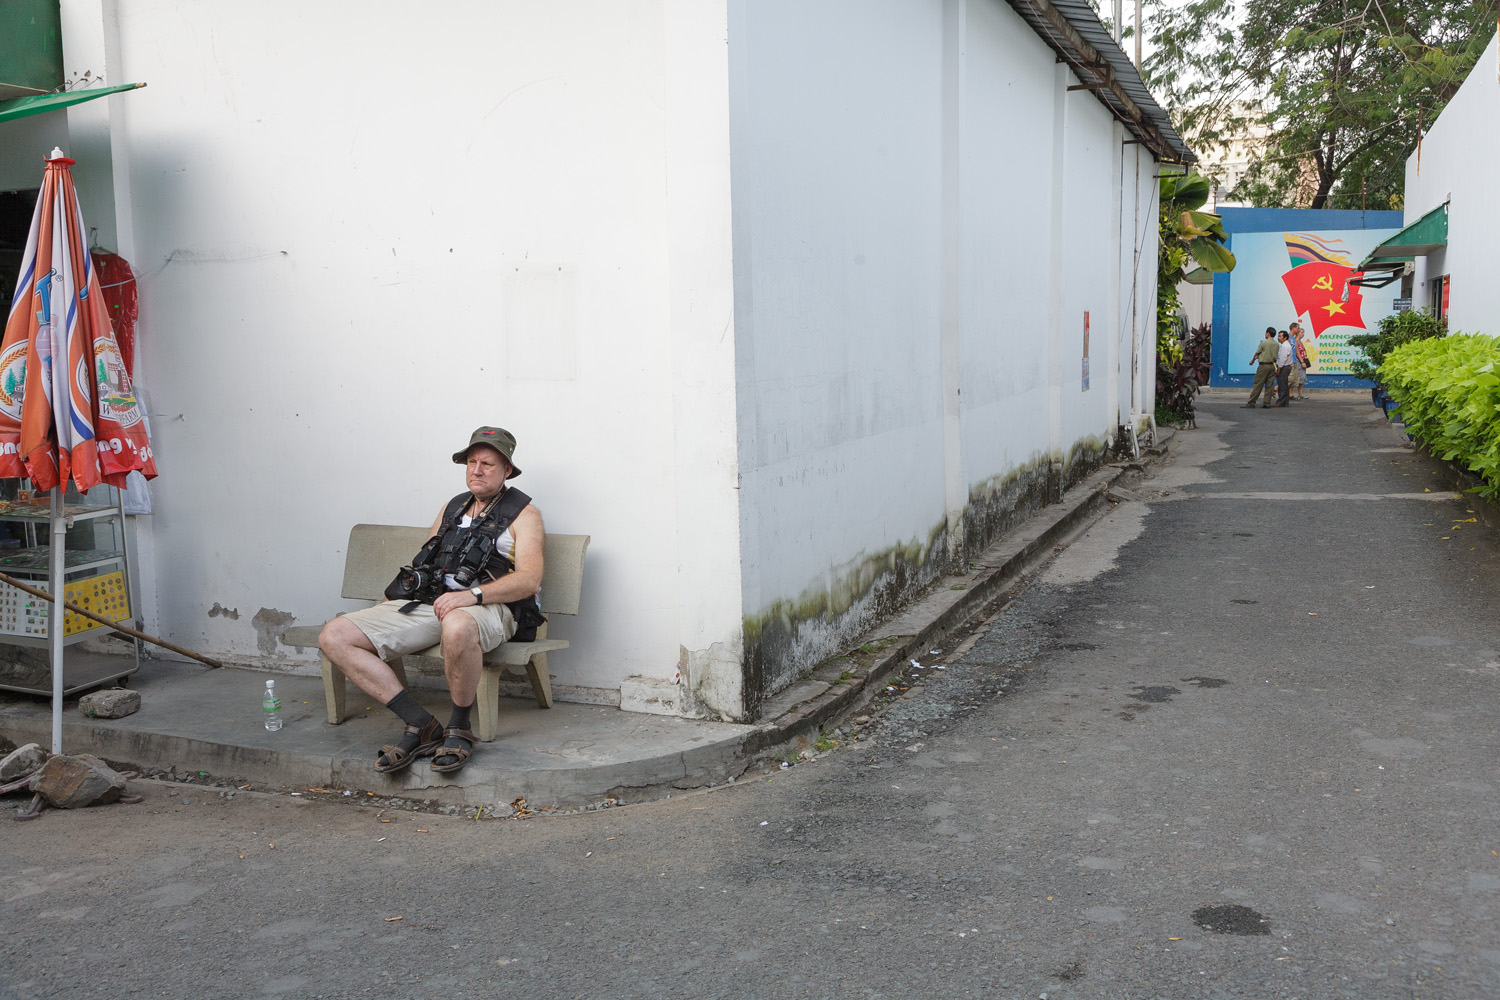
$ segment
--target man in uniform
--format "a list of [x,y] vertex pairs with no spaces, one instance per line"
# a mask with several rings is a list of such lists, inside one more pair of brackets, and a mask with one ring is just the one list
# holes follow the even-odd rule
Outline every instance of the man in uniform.
[[[396,744],[382,747],[375,770],[387,773],[403,770],[418,758],[431,756],[433,772],[457,771],[471,758],[475,737],[469,725],[485,652],[513,637],[519,628],[533,631],[541,616],[535,600],[543,577],[544,531],[541,514],[526,495],[506,482],[522,473],[512,462],[517,440],[502,428],[482,427],[474,431],[465,449],[452,455],[454,462],[465,466],[468,491],[452,499],[437,516],[423,548],[386,591],[386,602],[332,619],[321,629],[319,647],[335,667],[367,694],[383,703],[405,722],[405,732]],[[400,683],[386,660],[440,643],[453,708],[446,726],[424,709]]]
[[1271,381],[1276,373],[1276,361],[1278,350],[1275,327],[1267,327],[1264,338],[1250,361],[1257,364],[1252,393],[1245,407],[1254,408],[1264,389],[1263,408],[1269,408],[1272,404],[1273,385]]

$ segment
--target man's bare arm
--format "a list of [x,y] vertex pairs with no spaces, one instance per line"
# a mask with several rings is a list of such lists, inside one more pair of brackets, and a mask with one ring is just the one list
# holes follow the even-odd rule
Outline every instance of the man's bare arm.
[[497,580],[483,584],[484,603],[508,603],[535,595],[539,591],[544,570],[545,532],[540,511],[534,506],[528,505],[512,524],[510,529],[516,545],[513,571]]

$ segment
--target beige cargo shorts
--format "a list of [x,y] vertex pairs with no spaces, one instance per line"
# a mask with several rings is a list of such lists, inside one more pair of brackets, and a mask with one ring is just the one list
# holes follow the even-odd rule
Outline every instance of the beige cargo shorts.
[[[440,642],[442,626],[430,604],[420,604],[407,615],[399,612],[409,601],[397,600],[383,602],[368,608],[348,613],[343,617],[357,626],[368,638],[381,658],[387,660],[433,646]],[[481,648],[486,652],[510,639],[518,628],[510,610],[503,602],[458,608],[449,613],[469,615],[477,624]]]

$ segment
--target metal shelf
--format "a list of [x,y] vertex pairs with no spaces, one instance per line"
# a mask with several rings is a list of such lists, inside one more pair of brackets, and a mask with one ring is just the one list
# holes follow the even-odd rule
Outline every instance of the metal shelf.
[[[64,670],[64,697],[70,697],[81,692],[109,684],[135,674],[141,668],[135,659],[114,655],[78,653],[70,655]],[[48,668],[38,668],[11,676],[0,675],[0,690],[46,696],[51,694],[51,678]]]
[[[64,498],[63,519],[70,532],[80,522],[107,519],[114,521],[109,548],[64,549],[64,582],[73,583],[89,571],[117,566],[124,577],[129,613],[121,622],[140,625],[133,576],[131,570],[122,491],[112,489],[114,503],[100,504],[76,493]],[[20,500],[0,500],[0,522],[25,524],[23,542],[30,542],[19,549],[0,549],[0,570],[49,591],[50,544],[37,527],[51,523],[50,498],[44,496]],[[123,668],[113,656],[110,665],[101,671],[95,664],[78,662],[93,659],[87,653],[70,655],[63,664],[64,697],[132,675],[140,669],[141,643],[133,639],[135,654]],[[46,696],[52,694],[50,670],[34,671],[19,666],[16,672],[0,672],[0,689]],[[0,633],[0,645],[48,649],[50,640],[44,636]],[[87,639],[119,634],[107,625],[100,624],[60,638],[64,647],[70,647]],[[54,623],[61,629],[64,619],[59,615]]]
[[[20,549],[0,550],[0,571],[10,575],[30,577],[39,574],[44,578],[50,571],[50,545],[39,545]],[[123,553],[117,550],[101,549],[66,549],[64,553],[64,570],[66,574],[123,561]]]
[[[0,500],[0,521],[37,522],[45,523],[50,521],[50,507],[46,502],[28,501],[10,501]],[[63,509],[64,518],[69,521],[86,520],[119,514],[118,508],[113,505],[96,506],[92,505],[65,505]]]

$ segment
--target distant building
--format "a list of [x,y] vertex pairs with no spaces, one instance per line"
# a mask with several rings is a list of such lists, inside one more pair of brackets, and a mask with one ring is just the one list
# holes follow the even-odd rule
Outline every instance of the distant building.
[[[1221,207],[1248,207],[1249,203],[1235,197],[1235,192],[1256,160],[1265,154],[1265,141],[1270,129],[1259,123],[1250,121],[1241,133],[1230,138],[1226,145],[1201,144],[1197,150],[1199,157],[1197,171],[1214,182],[1209,206],[1205,210],[1216,211]],[[1235,106],[1235,113],[1244,114],[1253,110],[1252,106],[1241,104]]]

